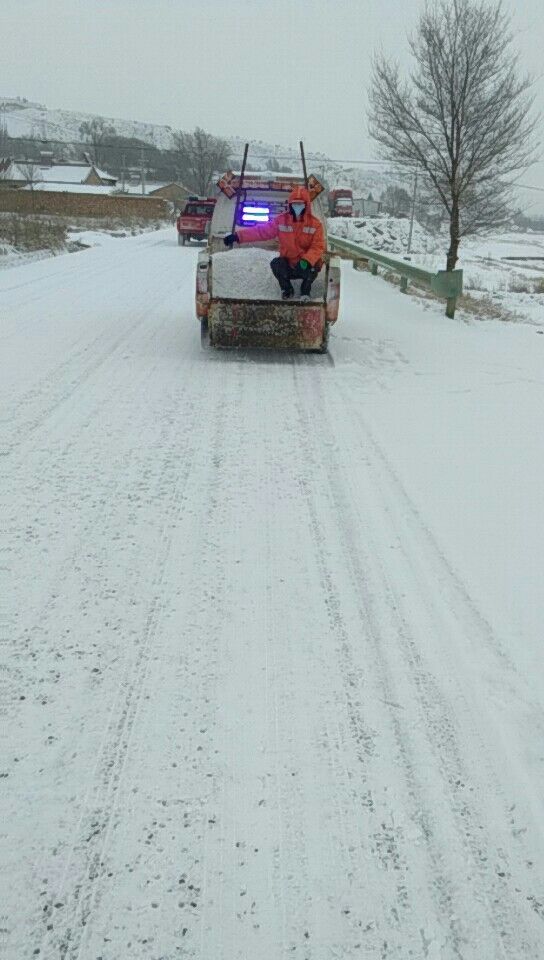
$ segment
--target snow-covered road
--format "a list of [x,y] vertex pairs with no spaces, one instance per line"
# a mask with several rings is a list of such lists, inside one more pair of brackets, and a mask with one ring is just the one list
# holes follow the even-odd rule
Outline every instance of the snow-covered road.
[[544,954],[544,692],[542,655],[544,536],[542,490],[543,338],[533,326],[451,322],[372,276],[344,269],[341,317],[331,339],[331,357],[202,352],[192,304],[196,251],[178,248],[171,229],[0,273],[2,495],[6,525],[2,569],[7,722],[2,740],[2,908],[7,960],[285,960],[371,960],[539,960]]

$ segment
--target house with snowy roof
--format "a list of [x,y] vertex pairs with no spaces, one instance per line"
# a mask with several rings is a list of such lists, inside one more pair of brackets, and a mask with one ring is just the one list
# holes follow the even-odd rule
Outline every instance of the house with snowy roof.
[[117,184],[117,177],[99,168],[88,156],[82,161],[55,161],[51,153],[42,153],[39,161],[14,160],[9,158],[0,159],[0,188],[9,189],[35,189],[59,192],[91,192],[89,188],[96,188],[99,193],[112,189]]
[[181,210],[190,196],[194,195],[194,190],[191,190],[183,184],[177,181],[163,182],[146,181],[143,192],[141,181],[126,183],[123,185],[118,183],[116,187],[112,192],[117,195],[145,196],[164,199],[173,204],[175,210]]

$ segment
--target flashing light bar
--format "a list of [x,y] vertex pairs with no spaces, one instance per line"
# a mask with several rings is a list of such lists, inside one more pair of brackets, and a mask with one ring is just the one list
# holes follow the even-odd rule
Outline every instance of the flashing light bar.
[[250,205],[244,204],[243,209],[244,213],[253,214],[269,214],[270,210],[269,206],[254,205]]
[[270,207],[266,206],[248,204],[244,204],[242,214],[242,222],[269,222]]

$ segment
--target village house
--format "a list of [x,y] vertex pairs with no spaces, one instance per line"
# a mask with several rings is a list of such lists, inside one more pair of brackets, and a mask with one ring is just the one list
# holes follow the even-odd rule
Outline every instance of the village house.
[[[151,181],[144,184],[145,196],[153,197],[168,200],[173,206],[176,211],[182,210],[189,196],[193,196],[194,192],[190,190],[186,186],[178,182],[159,183]],[[137,182],[131,181],[126,183],[124,187],[118,183],[115,189],[114,193],[134,195],[135,196],[142,195],[142,187],[141,182]]]
[[77,192],[80,187],[93,187],[100,188],[100,192],[106,188],[110,190],[116,185],[118,178],[96,166],[88,156],[82,161],[55,161],[52,154],[43,152],[39,161],[14,160],[10,158],[0,159],[0,189],[35,189],[62,192]]

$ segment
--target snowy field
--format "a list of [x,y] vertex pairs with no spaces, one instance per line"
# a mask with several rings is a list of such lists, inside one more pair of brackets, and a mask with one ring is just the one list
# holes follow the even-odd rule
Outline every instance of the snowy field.
[[[332,217],[328,219],[328,232],[338,237],[359,243],[363,246],[378,251],[404,254],[408,248],[410,225],[409,219],[390,216],[385,214],[378,217]],[[436,247],[436,239],[415,221],[412,230],[411,250],[415,253],[435,252]]]
[[[464,239],[461,244],[458,267],[464,271],[464,290],[473,297],[492,304],[510,320],[523,320],[539,324],[544,321],[544,233],[505,232]],[[357,242],[370,249],[405,256],[408,248],[409,219],[384,216],[375,218],[331,218],[328,222],[329,233]],[[446,255],[448,244],[447,238],[433,236],[415,222],[413,230],[411,250],[411,263],[429,270],[445,269]]]
[[7,666],[2,781],[2,909],[7,959],[76,960],[343,960],[350,957],[389,960],[542,960],[544,936],[544,696],[542,636],[544,617],[543,391],[544,325],[445,320],[442,305],[405,297],[382,279],[344,268],[340,318],[331,337],[331,357],[203,351],[192,307],[197,250],[178,247],[172,228],[13,269],[0,274],[2,503],[6,527],[3,588]]

